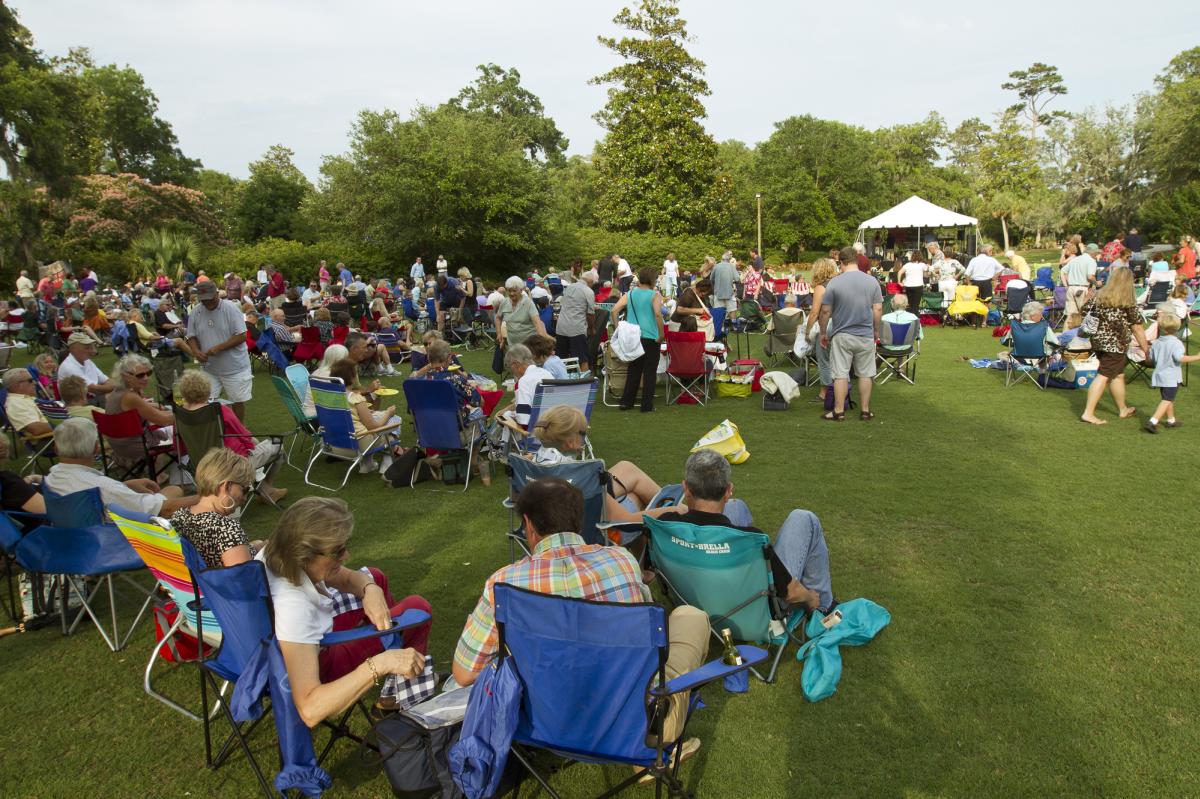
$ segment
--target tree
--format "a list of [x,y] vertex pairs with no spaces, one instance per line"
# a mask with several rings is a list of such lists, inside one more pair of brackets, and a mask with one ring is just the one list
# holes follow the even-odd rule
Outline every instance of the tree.
[[1200,46],[1178,54],[1156,79],[1157,93],[1144,97],[1139,104],[1138,113],[1139,141],[1143,141],[1149,175],[1156,188],[1163,189],[1182,186],[1200,180],[1200,116],[1195,112],[1200,105]]
[[506,70],[492,63],[476,67],[480,74],[473,83],[462,89],[458,95],[449,102],[450,106],[471,112],[488,114],[504,122],[517,137],[521,139],[530,159],[541,157],[552,163],[561,163],[569,143],[551,118],[546,116],[543,104],[538,97],[520,84],[520,73],[515,69]]
[[1135,141],[1133,121],[1127,109],[1109,106],[1101,117],[1093,108],[1072,117],[1069,125],[1061,120],[1048,127],[1047,147],[1063,200],[1063,215],[1077,222],[1076,229],[1089,230],[1097,234],[1109,234],[1126,228],[1134,211],[1142,202],[1142,183],[1138,164],[1139,154]]
[[173,275],[176,280],[182,281],[184,272],[199,263],[200,247],[195,237],[189,234],[162,228],[153,228],[145,231],[133,241],[133,247],[145,269],[141,277],[151,277],[159,270],[169,275]]
[[615,24],[642,36],[598,37],[598,41],[625,61],[590,82],[609,85],[606,105],[594,117],[608,133],[595,154],[600,187],[596,213],[603,225],[611,229],[674,234],[710,230],[720,219],[714,219],[714,210],[728,206],[729,181],[717,180],[717,145],[701,124],[707,114],[701,98],[711,93],[703,77],[704,64],[689,54],[684,45],[689,39],[677,5],[669,0],[642,0],[636,11],[625,7],[614,19]]
[[410,254],[445,254],[451,261],[478,267],[509,270],[529,263],[543,244],[548,184],[544,168],[525,157],[524,141],[499,119],[446,108],[418,108],[411,120],[403,120],[394,112],[362,112],[351,132],[350,153],[324,159],[320,192],[306,204],[306,213],[322,233],[332,234],[402,258]]
[[561,165],[551,167],[546,171],[549,184],[548,218],[551,225],[559,229],[591,226],[595,224],[594,209],[598,191],[596,169],[590,158],[576,155],[564,160]]
[[210,169],[200,169],[193,179],[193,187],[205,195],[214,214],[221,224],[226,237],[232,237],[236,224],[236,213],[241,203],[241,192],[246,182],[221,171]]
[[1054,119],[1068,116],[1062,110],[1047,111],[1047,107],[1057,97],[1069,93],[1057,67],[1040,62],[1036,62],[1026,70],[1017,70],[1009,73],[1010,80],[1001,84],[1002,89],[1016,91],[1020,100],[1008,109],[1012,113],[1024,116],[1030,122],[1030,139],[1036,139],[1038,128]]
[[272,145],[261,159],[249,165],[250,177],[241,188],[234,218],[234,229],[240,239],[252,243],[264,238],[303,239],[305,232],[304,221],[300,213],[301,205],[313,191],[313,186],[293,162],[293,151],[282,145]]
[[1009,221],[1024,209],[1030,195],[1039,184],[1040,178],[1033,142],[1021,133],[1016,114],[1010,110],[1001,115],[996,126],[986,137],[976,153],[977,163],[975,170],[976,186],[982,208],[1001,223],[1004,250],[1010,247]]

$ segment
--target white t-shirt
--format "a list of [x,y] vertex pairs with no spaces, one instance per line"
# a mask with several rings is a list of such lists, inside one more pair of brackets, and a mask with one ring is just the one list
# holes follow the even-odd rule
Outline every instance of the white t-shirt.
[[516,413],[516,422],[523,426],[527,425],[537,386],[543,381],[553,379],[552,374],[543,368],[532,363],[527,368],[525,372],[517,383],[515,395]]
[[108,377],[89,359],[81,363],[72,355],[68,355],[59,366],[58,375],[59,380],[69,376],[78,376],[84,379],[86,385],[101,385],[107,381]]
[[980,281],[993,279],[1003,270],[1003,266],[993,257],[985,254],[979,254],[970,261],[966,269],[966,276],[969,281]]
[[903,265],[904,272],[901,284],[905,287],[919,287],[924,285],[924,273],[927,266],[921,262],[913,261]]
[[92,488],[99,488],[104,506],[116,505],[128,509],[154,516],[159,514],[166,497],[159,493],[140,493],[90,467],[76,464],[58,463],[51,467],[43,481],[46,488],[56,494],[63,495]]
[[498,289],[487,296],[487,307],[494,309],[498,308],[505,295],[503,292]]
[[663,266],[665,275],[673,278],[678,276],[678,262],[675,260],[664,260]]
[[[332,631],[334,602],[325,592],[324,581],[315,585],[305,573],[301,572],[301,585],[297,586],[285,578],[277,576],[266,566],[266,571],[274,607],[276,639],[293,643],[318,645],[323,637]],[[265,548],[256,555],[256,560],[262,561],[265,565]]]

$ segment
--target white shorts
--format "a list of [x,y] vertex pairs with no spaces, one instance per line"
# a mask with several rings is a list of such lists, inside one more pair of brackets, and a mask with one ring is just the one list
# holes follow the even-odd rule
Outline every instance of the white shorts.
[[228,402],[233,403],[245,403],[250,401],[252,395],[253,375],[248,372],[244,375],[219,375],[206,372],[212,382],[212,392],[210,396],[210,401],[218,401],[223,391]]

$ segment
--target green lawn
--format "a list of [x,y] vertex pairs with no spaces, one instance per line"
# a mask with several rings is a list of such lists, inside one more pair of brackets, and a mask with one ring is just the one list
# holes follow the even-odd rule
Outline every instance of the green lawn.
[[[890,609],[894,621],[876,642],[845,653],[845,674],[835,697],[808,704],[799,690],[800,665],[786,657],[777,682],[734,697],[712,688],[691,730],[703,739],[702,753],[684,767],[690,787],[709,797],[1184,796],[1198,793],[1198,655],[1195,541],[1200,515],[1185,499],[1200,423],[1191,389],[1180,393],[1182,429],[1149,436],[1102,404],[1109,426],[1097,429],[1078,422],[1083,392],[1004,388],[1001,373],[972,369],[958,358],[993,355],[1001,348],[986,331],[929,329],[916,387],[891,383],[876,389],[875,422],[825,423],[806,395],[786,413],[763,413],[758,400],[717,399],[707,407],[672,407],[648,416],[596,408],[592,440],[605,460],[633,459],[662,482],[677,481],[690,445],[724,417],[738,422],[753,457],[734,471],[737,495],[748,501],[760,526],[773,533],[793,506],[817,512],[827,532],[838,598],[868,597]],[[248,767],[236,760],[215,773],[203,769],[201,728],[142,694],[140,680],[154,630],[145,624],[128,649],[111,654],[91,627],[65,639],[53,628],[0,640],[0,785],[5,796],[252,796],[255,789]],[[435,607],[433,651],[442,667],[487,575],[506,560],[501,483],[467,492],[385,489],[377,477],[361,477],[344,492],[359,518],[350,560],[378,565],[390,574],[394,591],[421,592]],[[333,797],[387,796],[389,786],[346,744],[332,757]],[[584,796],[623,776],[621,771],[576,765],[554,778],[567,796]],[[282,409],[265,377],[259,377],[248,421],[257,432],[284,428]],[[195,704],[195,672],[187,666],[163,681],[169,690]],[[256,502],[245,521],[251,537],[268,535],[277,513]],[[1129,391],[1143,418],[1157,397],[1143,383]],[[281,484],[303,494],[298,473],[287,471]],[[273,730],[258,739],[267,764]],[[473,352],[468,362],[482,369],[486,355]]]

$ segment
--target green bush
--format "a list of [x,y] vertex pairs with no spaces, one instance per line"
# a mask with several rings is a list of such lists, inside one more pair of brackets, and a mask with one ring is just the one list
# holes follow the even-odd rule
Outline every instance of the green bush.
[[312,244],[274,238],[265,238],[253,244],[239,244],[212,250],[202,258],[201,266],[212,278],[231,271],[245,278],[253,278],[261,265],[269,264],[279,269],[290,283],[300,284],[316,278],[319,261],[325,259],[332,274],[337,263],[345,263],[352,271],[362,274],[364,278],[389,277],[407,273],[407,265],[395,264],[381,254],[363,246],[336,240],[322,240]]
[[576,257],[582,258],[586,266],[591,260],[600,259],[618,252],[635,270],[644,266],[660,266],[668,252],[674,252],[683,270],[694,270],[699,268],[705,257],[710,255],[718,259],[726,249],[734,249],[741,256],[745,254],[738,242],[724,242],[701,236],[671,236],[630,232],[612,232],[596,228],[581,228],[575,231]]

